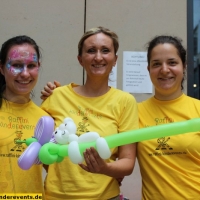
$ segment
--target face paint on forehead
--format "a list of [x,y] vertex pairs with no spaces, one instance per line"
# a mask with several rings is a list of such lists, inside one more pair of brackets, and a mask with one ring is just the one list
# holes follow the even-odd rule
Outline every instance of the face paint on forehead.
[[27,50],[17,50],[15,49],[12,51],[11,52],[8,59],[11,60],[21,60],[21,59],[25,61],[29,61],[38,62],[38,58],[36,53],[32,53]]

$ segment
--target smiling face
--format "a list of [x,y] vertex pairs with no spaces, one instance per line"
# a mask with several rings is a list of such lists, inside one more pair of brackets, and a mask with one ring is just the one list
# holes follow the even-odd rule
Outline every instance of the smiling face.
[[39,63],[35,49],[31,45],[27,44],[22,44],[24,45],[15,45],[13,46],[9,49],[5,65],[1,66],[1,73],[5,76],[6,86],[4,94],[7,100],[11,101],[19,96],[29,100],[29,97],[30,93],[36,84],[38,77],[38,72],[40,64]]
[[82,53],[80,56],[78,56],[79,63],[83,66],[87,73],[87,77],[90,78],[99,78],[97,77],[106,78],[108,81],[108,78],[113,66],[116,64],[117,57],[115,54],[114,47],[112,39],[108,36],[102,33],[98,33],[96,34],[91,36],[86,39],[83,44]]
[[150,57],[150,62],[148,68],[151,80],[155,88],[155,97],[160,100],[170,100],[174,99],[178,97],[182,94],[181,88],[181,84],[182,80],[183,80],[185,67],[184,66],[176,48],[174,45],[167,43],[163,43],[165,44],[159,44],[153,48]]

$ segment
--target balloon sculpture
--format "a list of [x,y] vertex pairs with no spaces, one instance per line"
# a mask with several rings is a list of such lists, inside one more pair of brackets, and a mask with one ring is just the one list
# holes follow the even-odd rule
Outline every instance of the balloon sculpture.
[[[42,144],[40,139],[36,142],[32,142],[31,144],[20,157],[18,161],[19,166],[23,169],[29,169],[32,165],[37,163],[37,158],[39,158],[39,161],[43,163],[48,165],[56,162],[60,162],[65,158],[63,157],[69,156],[72,162],[77,163],[82,162],[83,153],[87,148],[94,147],[99,153],[101,157],[105,159],[110,157],[110,153],[109,149],[120,146],[141,141],[148,140],[156,138],[169,136],[191,132],[200,131],[200,118],[197,118],[184,121],[150,127],[134,130],[129,131],[118,134],[111,135],[104,138],[99,137],[98,135],[94,137],[92,141],[88,142],[88,136],[80,142],[78,137],[69,137],[69,133],[67,137],[65,137],[69,144],[57,144],[49,142],[50,136],[54,135],[55,141],[60,137],[61,141],[64,140],[61,136],[64,130],[63,125],[59,126],[53,133],[52,128],[54,121],[49,120],[48,125],[44,119],[49,117],[43,117],[39,122],[42,129],[40,132],[44,134],[42,138],[46,139],[45,141],[42,139]],[[31,162],[25,166],[26,160],[28,163],[28,159],[33,156],[35,160]],[[29,149],[29,148],[33,143],[37,143],[38,146],[34,145],[36,150],[37,151],[33,152],[33,148]],[[36,132],[37,132],[39,128],[37,124],[37,128],[35,134],[36,139],[38,139]],[[62,133],[60,136],[55,136],[58,132]],[[99,152],[100,148],[106,151]],[[98,138],[101,142],[96,142]],[[48,127],[52,129],[47,131]],[[92,135],[93,138],[93,134],[92,133],[89,137]],[[40,145],[39,147],[38,142]],[[24,154],[27,156],[22,155]],[[65,119],[64,122],[65,125]]]
[[[111,152],[105,139],[99,136],[100,135],[96,132],[89,132],[85,133],[78,137],[76,134],[77,129],[76,125],[72,119],[68,117],[64,119],[63,123],[58,127],[56,129],[53,133],[54,139],[50,141],[60,144],[69,144],[68,147],[68,155],[71,161],[76,164],[83,162],[84,158],[80,153],[79,148],[79,144],[89,142],[96,142],[96,144],[97,150],[101,158],[106,159],[110,157],[111,156]],[[61,157],[59,157],[60,160],[64,159]]]
[[[54,130],[54,121],[50,116],[47,116],[40,118],[39,122],[38,122],[34,133],[34,137],[30,138],[25,141],[17,141],[20,142],[27,143],[28,147],[24,152],[18,159],[18,164],[22,169],[26,170],[30,168],[34,164],[41,164],[41,160],[44,164],[48,164],[42,160],[38,159],[39,152],[44,144],[50,141],[49,145],[55,145],[55,146],[59,145],[68,144],[68,155],[71,161],[76,164],[83,162],[84,159],[79,150],[79,143],[91,142],[96,141],[97,146],[97,150],[102,159],[106,159],[111,156],[111,152],[105,139],[99,136],[99,134],[95,132],[88,132],[78,137],[76,133],[77,128],[74,122],[71,118],[65,118],[62,124]],[[61,162],[65,157],[58,155],[56,162]],[[42,151],[46,151],[45,147]]]

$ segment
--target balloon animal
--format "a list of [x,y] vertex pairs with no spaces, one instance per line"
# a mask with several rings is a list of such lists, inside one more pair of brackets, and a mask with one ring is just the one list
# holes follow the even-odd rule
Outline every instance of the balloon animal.
[[[79,163],[83,161],[83,153],[87,148],[94,147],[99,153],[101,157],[105,159],[110,156],[110,149],[116,147],[128,144],[151,139],[163,137],[192,132],[200,130],[200,118],[197,118],[184,121],[144,128],[120,133],[108,136],[104,138],[100,137],[97,133],[91,132],[81,135],[78,139],[72,136],[73,140],[69,139],[71,137],[65,137],[68,144],[61,142],[65,144],[56,144],[49,141],[53,134],[52,128],[54,125],[54,121],[45,119],[50,117],[48,117],[44,117],[39,121],[40,125],[37,125],[37,128],[35,132],[35,137],[37,140],[37,131],[39,131],[42,133],[42,138],[45,138],[45,142],[43,139],[36,142],[32,142],[22,155],[20,157],[18,161],[19,166],[23,169],[29,169],[33,164],[37,163],[37,158],[39,158],[39,161],[43,163],[48,165],[56,162],[60,162],[65,158],[63,157],[69,156],[72,162]],[[55,140],[62,141],[62,140],[58,139],[65,129],[63,125],[61,125],[55,130],[54,134]],[[31,158],[29,157],[33,157],[29,164],[26,165],[25,162]],[[37,129],[40,127],[43,129],[41,131]],[[34,149],[30,147],[34,143]],[[64,119],[64,124],[68,120]],[[89,142],[88,138],[92,138]],[[48,127],[51,127],[48,131]],[[26,152],[28,148],[28,154]]]
[[[38,156],[40,150],[42,145],[50,141],[49,145],[50,144],[60,145],[68,144],[69,152],[69,157],[72,162],[76,164],[83,162],[84,158],[80,153],[79,148],[79,143],[90,142],[97,142],[97,150],[99,154],[103,159],[107,159],[111,156],[111,152],[104,138],[101,138],[98,133],[94,132],[89,132],[82,134],[79,138],[76,134],[77,129],[73,119],[69,118],[65,118],[62,124],[54,130],[54,122],[51,117],[47,116],[48,117],[42,117],[37,124],[33,138],[30,138],[25,141],[20,141],[27,144],[28,146],[24,153],[20,156],[18,160],[18,164],[22,169],[26,170],[30,168],[34,164],[40,164],[41,162]],[[65,158],[62,156],[57,156],[57,162],[60,162]]]
[[[121,133],[108,136],[104,138],[108,145],[109,149],[116,147],[132,143],[163,137],[192,132],[199,131],[200,129],[200,118],[197,118],[188,120],[185,121],[177,122],[155,126],[129,131]],[[70,155],[72,150],[68,145],[61,145],[50,143],[46,143],[48,144],[43,145],[39,153],[39,158],[42,163],[44,163],[48,165],[60,161],[60,158],[63,158]],[[94,147],[95,149],[102,148],[98,143],[94,142],[83,142],[85,143],[80,143],[78,144],[80,155],[83,155],[83,153],[87,148]]]
[[[100,137],[98,133],[96,132],[89,132],[85,133],[78,137],[76,134],[77,129],[76,125],[72,119],[68,117],[66,118],[65,118],[62,124],[58,127],[56,129],[53,133],[54,138],[56,143],[61,144],[69,144],[68,147],[68,155],[71,161],[75,164],[81,163],[84,161],[84,157],[80,154],[79,148],[79,144],[89,142],[96,142],[97,150],[101,158],[106,159],[107,159],[111,156],[111,152],[109,148],[107,143],[104,138]],[[63,157],[59,157],[60,160]]]

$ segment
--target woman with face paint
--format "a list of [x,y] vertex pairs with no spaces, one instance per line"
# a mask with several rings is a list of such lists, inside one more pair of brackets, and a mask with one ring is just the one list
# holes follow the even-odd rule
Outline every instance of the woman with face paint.
[[[127,131],[137,129],[138,125],[137,105],[133,96],[127,93],[108,86],[109,75],[115,65],[117,60],[118,40],[118,36],[113,32],[108,29],[102,27],[98,27],[88,30],[82,37],[78,45],[78,59],[80,64],[87,73],[87,79],[85,85],[78,85],[73,83],[55,89],[52,95],[43,102],[42,108],[50,114],[55,120],[56,126],[60,125],[65,117],[71,117],[75,122],[77,126],[77,134],[78,136],[89,131],[95,131],[102,137]],[[111,199],[116,200],[120,199],[119,195],[120,191],[116,177],[125,176],[131,174],[134,166],[136,153],[136,144],[130,144],[111,149],[112,154],[109,159],[103,160],[94,148],[88,148],[84,153],[85,162],[78,164],[73,164],[68,157],[59,163],[49,165],[48,173],[45,182],[45,190],[46,198],[50,200],[68,199],[101,200]]]
[[17,163],[18,158],[24,151],[27,145],[18,141],[19,140],[24,140],[34,135],[34,129],[40,117],[47,115],[44,111],[33,103],[30,99],[31,92],[37,83],[40,65],[40,59],[41,55],[38,47],[34,40],[26,36],[18,36],[8,40],[2,45],[0,53],[0,127],[0,193],[43,193],[43,188],[41,166],[34,166],[29,170],[27,171],[21,170]]
[[[186,134],[168,137],[162,137],[152,140],[139,142],[137,146],[137,157],[139,162],[141,175],[142,175],[142,199],[150,199],[155,200],[159,199],[166,200],[172,199],[180,200],[185,199],[190,200],[200,199],[200,131],[196,132],[191,132]],[[186,70],[186,51],[182,45],[180,39],[176,37],[162,35],[154,37],[148,44],[147,55],[148,65],[148,69],[151,80],[155,88],[155,95],[152,97],[138,104],[139,114],[139,123],[141,128],[182,121],[200,117],[200,100],[192,98],[183,93],[183,83]]]

